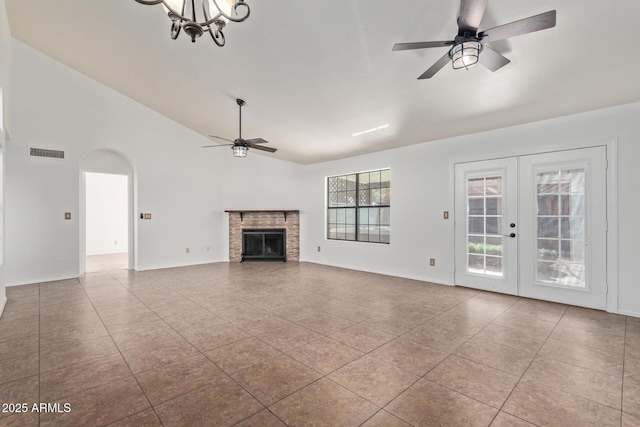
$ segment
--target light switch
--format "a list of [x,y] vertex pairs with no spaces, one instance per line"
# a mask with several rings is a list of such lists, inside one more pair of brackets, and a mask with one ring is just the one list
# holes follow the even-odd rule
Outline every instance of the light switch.
[[449,213],[448,211],[444,211],[443,216],[444,219],[449,219]]
[[144,215],[144,219],[146,220],[150,220],[152,217],[153,216],[149,213],[145,213]]
[[71,218],[71,214],[70,212],[66,212],[64,217],[66,221],[67,220],[70,220]]

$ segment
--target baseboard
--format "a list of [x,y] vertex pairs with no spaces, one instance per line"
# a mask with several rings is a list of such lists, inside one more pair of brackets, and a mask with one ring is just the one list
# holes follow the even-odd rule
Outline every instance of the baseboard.
[[640,318],[640,312],[635,311],[631,310],[618,310],[616,314],[624,315],[632,317]]
[[138,267],[135,271],[143,272],[146,271],[167,269],[174,268],[194,266],[210,264],[225,262],[229,262],[227,258],[227,260],[219,259],[221,260],[210,260],[199,262],[184,264],[185,263],[175,264],[169,264],[153,266],[148,266]]
[[26,285],[43,284],[49,282],[53,282],[74,279],[78,279],[79,276],[76,273],[75,275],[67,276],[68,275],[55,277],[39,278],[29,279],[29,281],[25,281],[13,282],[6,284],[6,287],[9,287]]
[[[0,305],[0,318],[2,315],[7,302],[7,298],[5,294],[3,297],[2,303]],[[6,290],[5,291],[6,293]]]
[[360,269],[338,264],[332,264],[310,261],[299,261],[301,262],[327,266],[349,270],[358,271],[382,275],[386,276],[395,277],[419,281],[429,283],[447,286],[454,286],[450,283],[448,283],[426,277],[402,274],[373,270],[367,269],[369,270]]

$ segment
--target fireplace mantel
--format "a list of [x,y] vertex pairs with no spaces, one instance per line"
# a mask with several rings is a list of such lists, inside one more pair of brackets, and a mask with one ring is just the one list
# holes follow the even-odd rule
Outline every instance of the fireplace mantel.
[[283,213],[285,222],[287,221],[287,214],[294,213],[299,214],[299,210],[225,210],[226,213],[239,213],[241,221],[242,223],[244,215],[244,214],[251,213]]

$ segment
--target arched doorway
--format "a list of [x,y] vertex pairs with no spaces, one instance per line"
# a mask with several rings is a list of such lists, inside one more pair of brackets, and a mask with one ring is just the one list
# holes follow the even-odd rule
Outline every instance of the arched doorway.
[[134,169],[130,161],[121,153],[114,150],[102,149],[87,154],[80,163],[80,202],[80,273],[102,271],[117,269],[135,269],[136,259],[135,223],[134,219],[135,203],[134,181],[135,177]]

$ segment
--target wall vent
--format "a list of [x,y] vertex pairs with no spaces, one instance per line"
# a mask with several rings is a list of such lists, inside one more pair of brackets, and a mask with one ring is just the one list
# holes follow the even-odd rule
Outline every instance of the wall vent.
[[64,158],[64,151],[47,149],[35,148],[30,148],[30,156],[53,158],[65,159]]

